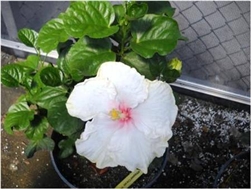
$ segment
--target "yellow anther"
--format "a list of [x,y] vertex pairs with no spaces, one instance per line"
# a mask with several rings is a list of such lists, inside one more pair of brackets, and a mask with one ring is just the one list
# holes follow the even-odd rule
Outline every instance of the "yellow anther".
[[116,120],[120,119],[120,112],[118,110],[114,109],[112,109],[109,114],[110,115],[112,120]]

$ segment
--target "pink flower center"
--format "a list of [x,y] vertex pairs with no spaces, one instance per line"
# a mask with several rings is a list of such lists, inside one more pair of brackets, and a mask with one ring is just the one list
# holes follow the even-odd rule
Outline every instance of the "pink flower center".
[[118,109],[113,108],[109,113],[110,116],[112,120],[120,120],[118,121],[125,123],[123,122],[127,122],[131,120],[131,108],[127,108],[121,105],[118,108]]

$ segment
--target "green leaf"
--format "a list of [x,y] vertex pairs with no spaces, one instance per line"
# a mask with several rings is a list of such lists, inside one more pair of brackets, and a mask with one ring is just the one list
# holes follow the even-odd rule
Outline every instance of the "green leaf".
[[49,21],[43,26],[39,32],[38,38],[37,40],[37,44],[44,52],[48,53],[53,50],[56,49],[59,42],[63,42],[67,40],[68,39],[68,35],[65,31],[64,26],[62,19],[56,18]]
[[22,62],[21,62],[16,63],[20,65],[28,72],[32,72],[37,69],[40,61],[40,58],[36,55],[29,55],[26,60]]
[[25,131],[25,133],[28,139],[35,140],[37,140],[42,139],[45,133],[49,127],[49,125],[47,119],[44,117],[38,116],[40,115],[35,115],[33,121],[32,119],[30,127]]
[[42,69],[40,73],[40,78],[43,83],[48,86],[58,86],[62,84],[63,77],[61,72],[60,72],[58,68],[52,67],[47,67],[43,69]]
[[36,144],[34,142],[30,142],[25,149],[24,152],[27,158],[29,158],[33,157],[35,152],[36,152]]
[[150,62],[150,70],[152,74],[155,78],[162,79],[163,71],[166,67],[166,63],[167,61],[165,57],[166,56],[161,56],[157,54],[155,54],[150,60],[149,58]]
[[33,157],[36,151],[43,150],[47,150],[51,151],[53,150],[55,146],[55,142],[50,138],[49,137],[45,137],[39,140],[33,140],[29,143],[24,152],[25,152],[26,157],[29,158]]
[[21,29],[18,32],[18,36],[19,40],[25,44],[27,46],[36,48],[36,45],[38,33],[35,31],[31,29],[25,28]]
[[66,56],[71,48],[72,44],[73,46],[73,41],[69,40],[64,43],[59,43],[58,48],[57,47],[59,56],[57,60],[57,64],[58,68],[62,70],[62,72],[66,75],[70,75],[70,70],[67,63],[66,58]]
[[74,140],[70,138],[69,138],[65,140],[61,140],[58,145],[60,149],[59,156],[59,158],[65,158],[72,154],[74,152],[75,146],[75,140]]
[[83,128],[84,123],[79,119],[71,116],[68,113],[66,106],[66,100],[62,100],[52,104],[52,105],[48,110],[48,120],[50,124],[54,129],[54,130],[63,135],[69,136],[73,134]]
[[177,22],[171,18],[165,16],[151,15],[145,15],[144,17],[132,22],[132,34],[131,47],[133,51],[145,58],[150,58],[156,53],[163,56],[169,53],[175,48],[180,37],[181,36]]
[[135,68],[139,73],[143,75],[147,78],[151,80],[155,79],[151,73],[150,71],[149,64],[149,60],[143,58],[138,55],[134,52],[131,52],[122,57],[122,62],[123,62],[130,66]]
[[13,132],[13,128],[20,131],[25,130],[30,126],[30,121],[33,120],[34,116],[34,111],[30,109],[26,101],[24,100],[22,100],[12,105],[9,109],[7,113],[6,117],[4,121],[4,128],[7,133],[12,134]]
[[136,3],[132,2],[134,3],[129,3],[129,6],[127,10],[127,14],[128,20],[135,20],[142,17],[147,13],[148,9],[148,5],[145,3],[140,2],[140,3],[138,2]]
[[72,46],[72,47],[69,51],[66,57],[67,63],[70,70],[71,75],[74,80],[78,81],[82,80],[85,76],[92,76],[96,75],[98,69],[101,64],[107,61],[115,61],[116,57],[116,54],[110,50],[111,48],[111,43],[109,39],[108,38],[100,39],[93,39],[86,37],[79,39],[79,41]]
[[125,13],[126,15],[126,10],[124,5],[122,4],[117,4],[113,5],[113,6],[115,14],[115,19],[116,23],[120,23],[120,22],[124,17]]
[[65,95],[67,92],[67,90],[63,88],[59,87],[53,87],[47,86],[41,89],[41,91],[38,91],[33,97],[39,106],[46,109],[49,109],[54,103],[63,99],[66,99]]
[[111,26],[115,18],[115,14],[112,6],[109,2],[97,1],[87,1],[83,2],[72,2],[70,6],[65,13],[60,16],[64,19],[65,28],[68,34],[73,37],[80,38],[87,35],[92,38],[102,38],[110,36],[118,31],[118,26]]
[[163,72],[163,79],[168,83],[172,83],[176,81],[176,79],[180,77],[180,75],[178,71],[176,70],[167,70]]
[[22,66],[18,64],[9,64],[4,66],[3,66],[1,70],[1,78],[2,84],[8,87],[17,87],[20,85],[25,85],[28,89],[32,79],[26,72],[26,71],[23,66]]
[[41,140],[39,140],[36,144],[36,150],[45,150],[52,151],[54,149],[55,145],[54,141],[50,138],[49,137],[45,137]]
[[145,3],[149,4],[148,5],[148,14],[157,14],[162,15],[166,14],[167,16],[171,17],[173,16],[175,12],[175,8],[172,8],[170,2],[166,1],[146,1]]

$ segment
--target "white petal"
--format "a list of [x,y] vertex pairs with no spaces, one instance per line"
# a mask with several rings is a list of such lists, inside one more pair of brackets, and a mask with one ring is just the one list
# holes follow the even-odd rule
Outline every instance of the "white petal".
[[159,157],[164,154],[165,150],[168,145],[166,141],[158,139],[151,139],[146,136],[134,126],[129,125],[125,125],[120,129],[116,131],[111,139],[111,142],[109,148],[114,153],[110,153],[119,165],[125,166],[128,170],[133,171],[136,169],[140,169],[144,173],[146,174],[148,170],[148,167],[155,157]]
[[98,77],[94,78],[88,79],[81,83],[77,84],[74,88],[67,101],[66,106],[68,111],[71,116],[77,117],[83,120],[84,121],[86,121],[92,118],[97,114],[101,112],[105,112],[106,113],[110,111],[111,107],[113,107],[113,104],[111,104],[115,101],[116,91],[116,90],[112,84],[107,79],[101,78],[96,78]]
[[139,103],[143,102],[147,97],[147,92],[148,84],[145,79],[144,76],[140,75],[135,69],[128,66],[123,63],[119,62],[106,62],[101,65],[98,71],[97,76],[106,78],[112,82],[116,88],[118,94],[117,98],[121,103],[125,103],[128,107],[132,108],[136,107]]
[[175,121],[177,114],[178,109],[176,105],[175,106],[175,101],[171,87],[166,83],[159,81],[149,81],[150,85],[149,86],[149,95],[147,99],[137,107],[133,109],[131,115],[137,128],[141,131],[145,133],[148,137],[155,138],[160,137],[164,137],[168,140],[172,135],[171,128]]
[[87,122],[84,132],[81,134],[81,138],[76,141],[75,146],[76,144],[77,153],[83,156],[84,156],[91,161],[91,162],[96,163],[97,168],[113,167],[118,165],[111,157],[110,153],[107,147],[110,142],[111,137],[119,128],[115,121],[112,121],[109,116],[108,116],[104,114],[100,114],[94,118],[91,122]]

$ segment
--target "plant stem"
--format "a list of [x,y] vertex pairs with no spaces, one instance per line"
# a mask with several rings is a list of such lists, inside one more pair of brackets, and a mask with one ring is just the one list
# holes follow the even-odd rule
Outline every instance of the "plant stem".
[[[120,48],[119,48],[120,50],[118,54],[119,54],[121,60],[121,57],[123,57],[125,52],[128,48],[127,49],[126,45],[128,41],[129,31],[128,33],[130,26],[130,24],[129,19],[128,21],[126,14],[124,18],[123,18],[124,20],[122,21],[121,28],[122,40],[121,38]],[[125,3],[125,8],[127,9],[127,6],[128,2]],[[127,10],[125,11],[127,12]]]

